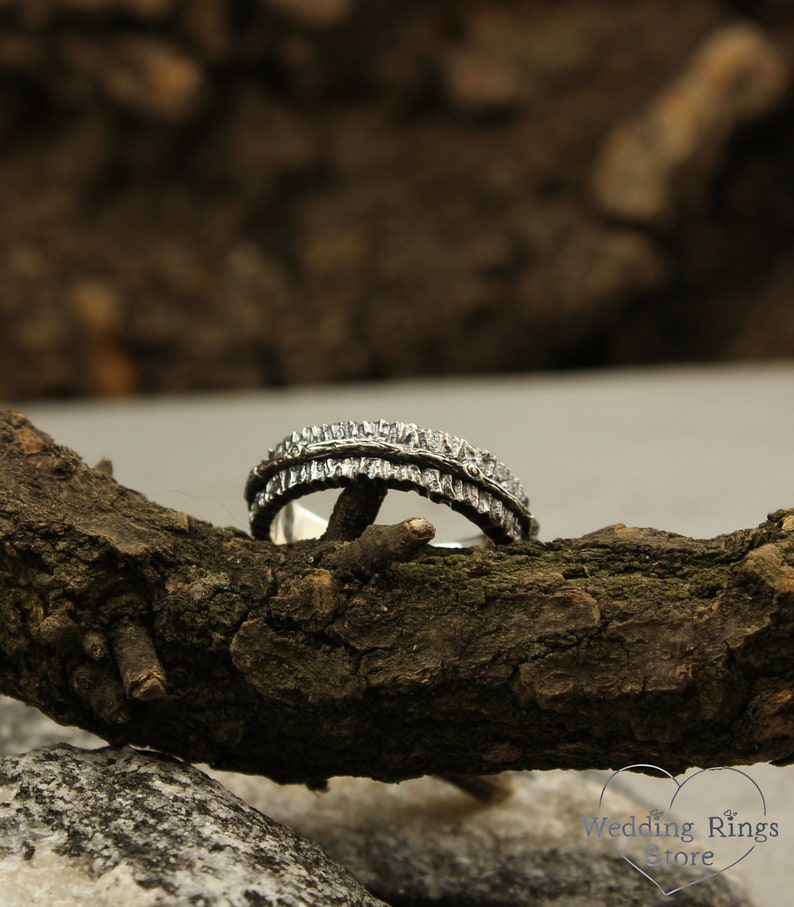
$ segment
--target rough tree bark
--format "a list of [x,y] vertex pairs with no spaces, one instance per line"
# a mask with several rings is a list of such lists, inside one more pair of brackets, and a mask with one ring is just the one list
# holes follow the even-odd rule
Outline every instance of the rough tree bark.
[[154,504],[56,444],[16,412],[0,417],[0,691],[37,706],[57,721],[88,729],[111,741],[149,745],[192,760],[287,781],[317,782],[333,774],[355,774],[395,780],[425,773],[485,773],[508,769],[601,768],[651,761],[677,772],[691,766],[794,760],[794,510],[774,512],[763,525],[706,541],[616,524],[578,539],[453,552],[416,545],[401,549],[408,562],[368,564],[367,545],[323,540],[281,547],[253,540],[237,530],[217,528]]

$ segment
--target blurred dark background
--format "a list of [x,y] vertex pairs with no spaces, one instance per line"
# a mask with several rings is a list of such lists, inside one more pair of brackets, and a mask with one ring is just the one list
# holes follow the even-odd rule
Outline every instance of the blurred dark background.
[[780,358],[794,355],[794,2],[617,0],[101,0],[2,0],[0,12],[0,398],[85,395],[123,395],[406,376],[505,372],[666,362]]

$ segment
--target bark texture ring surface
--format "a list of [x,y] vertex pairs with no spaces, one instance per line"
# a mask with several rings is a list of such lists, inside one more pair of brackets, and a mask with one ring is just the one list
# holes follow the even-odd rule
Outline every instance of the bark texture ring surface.
[[489,452],[474,447],[464,440],[440,431],[420,428],[414,424],[382,421],[344,422],[305,428],[283,439],[250,474],[246,485],[251,531],[255,538],[268,538],[275,517],[284,506],[305,495],[328,488],[373,488],[382,490],[375,506],[375,513],[387,488],[413,491],[435,502],[444,504],[463,514],[495,542],[502,543],[527,539],[537,535],[538,524],[530,512],[528,499],[519,481]]

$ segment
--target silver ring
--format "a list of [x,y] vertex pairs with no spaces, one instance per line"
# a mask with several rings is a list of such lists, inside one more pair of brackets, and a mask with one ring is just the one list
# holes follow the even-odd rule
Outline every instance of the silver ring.
[[461,513],[474,523],[495,543],[504,543],[534,538],[540,526],[529,510],[529,501],[519,481],[489,452],[474,447],[464,440],[440,431],[420,428],[412,423],[380,421],[344,422],[305,428],[288,436],[268,452],[268,457],[251,471],[245,489],[252,535],[257,538],[270,538],[273,521],[281,509],[300,497],[328,488],[341,488],[378,482],[387,488],[413,491],[437,503],[442,503]]

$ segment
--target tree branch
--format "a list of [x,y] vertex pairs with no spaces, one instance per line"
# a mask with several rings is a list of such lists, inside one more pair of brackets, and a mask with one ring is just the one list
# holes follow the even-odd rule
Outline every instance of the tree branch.
[[315,782],[335,774],[356,774],[394,780],[426,773],[491,773],[508,769],[603,768],[650,761],[677,773],[689,766],[794,761],[794,510],[776,512],[760,527],[704,541],[652,530],[613,526],[577,539],[455,552],[418,545],[411,562],[377,563],[375,571],[350,569],[362,553],[330,539],[277,547],[160,507],[58,446],[17,413],[0,416],[0,691],[37,706],[57,721],[82,727],[116,743],[146,744],[189,759],[284,780]]

